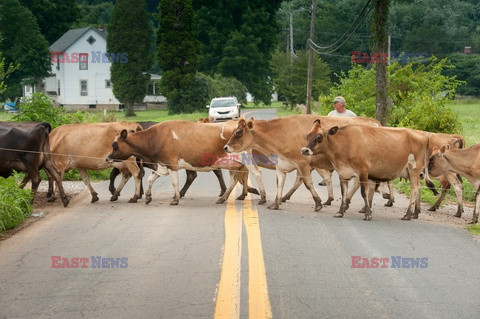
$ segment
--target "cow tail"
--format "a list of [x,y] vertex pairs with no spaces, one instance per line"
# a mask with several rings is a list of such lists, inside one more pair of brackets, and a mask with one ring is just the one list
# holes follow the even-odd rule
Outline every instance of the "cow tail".
[[424,179],[427,186],[432,192],[435,196],[438,195],[438,191],[437,191],[435,186],[429,177],[428,167],[429,155],[429,133],[427,133],[427,143],[425,153],[424,169],[425,173]]

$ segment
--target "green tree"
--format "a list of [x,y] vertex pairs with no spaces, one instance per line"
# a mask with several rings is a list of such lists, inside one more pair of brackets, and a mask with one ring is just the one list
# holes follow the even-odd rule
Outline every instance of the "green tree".
[[194,15],[191,0],[161,0],[159,6],[157,41],[158,63],[163,72],[161,82],[161,91],[167,97],[169,110],[170,113],[180,113],[186,111],[186,107],[183,103],[181,94],[185,94],[191,83],[196,73],[197,63],[198,60],[197,55],[199,44],[197,40],[194,25]]
[[[273,73],[273,80],[274,86],[279,95],[283,97],[290,105],[292,109],[297,104],[304,103],[307,83],[308,52],[304,51],[297,51],[297,57],[292,58],[290,53],[280,52],[277,51],[273,56],[271,66]],[[314,54],[313,65],[312,96],[317,97],[322,94],[326,94],[331,85],[330,76],[331,71],[328,65],[320,58]]]
[[18,68],[11,64],[6,67],[5,62],[5,58],[2,57],[2,53],[0,51],[0,97],[6,90],[6,86],[4,82],[5,79],[13,72]]
[[276,0],[230,0],[222,1],[221,5],[214,1],[206,0],[193,0],[199,34],[198,38],[202,44],[199,66],[199,70],[212,75],[218,73],[228,77],[235,77],[245,85],[256,101],[262,101],[269,104],[271,99],[272,83],[270,79],[271,71],[268,65],[275,48],[278,32],[277,28],[276,13],[282,1]]
[[120,60],[113,60],[111,68],[111,79],[113,87],[113,92],[116,98],[126,105],[126,116],[134,116],[133,107],[135,102],[142,102],[145,96],[148,83],[150,76],[144,73],[149,71],[152,65],[153,59],[150,54],[152,32],[148,14],[145,8],[145,0],[118,0],[115,5],[112,16],[111,23],[108,28],[107,45],[107,52],[111,54],[121,54],[126,53],[128,56],[128,61],[124,63]]
[[77,0],[20,0],[22,4],[30,10],[34,15],[42,33],[50,45],[54,42],[70,29],[71,26],[79,16],[79,11],[77,3]]
[[461,95],[474,96],[480,96],[480,54],[465,54],[455,53],[448,56],[448,58],[452,63],[456,67],[444,70],[443,74],[450,76],[455,76],[459,80],[465,81],[465,83],[459,86],[456,93]]
[[51,67],[50,54],[47,41],[41,33],[34,17],[30,10],[21,5],[18,0],[2,0],[0,3],[0,29],[2,33],[0,40],[0,50],[4,55],[6,65],[10,64],[19,65],[19,69],[11,74],[5,81],[7,89],[3,96],[14,98],[22,95],[21,82],[28,84],[36,84],[41,79],[47,76]]
[[[446,59],[438,61],[433,57],[431,62],[427,64],[418,63],[401,65],[395,62],[387,67],[389,81],[388,94],[390,101],[386,118],[388,126],[408,127],[433,132],[456,133],[460,131],[462,125],[453,111],[448,107],[447,102],[454,94],[456,89],[462,82],[457,80],[453,77],[443,75],[442,71],[451,67]],[[334,84],[328,95],[319,97],[322,104],[322,114],[327,114],[332,108],[332,99],[338,95],[344,96],[347,101],[347,107],[359,115],[369,117],[375,117],[376,111],[376,92],[371,88],[375,86],[376,76],[376,63],[373,68],[365,68],[360,65],[355,65],[347,72],[342,72],[339,76],[339,82]]]

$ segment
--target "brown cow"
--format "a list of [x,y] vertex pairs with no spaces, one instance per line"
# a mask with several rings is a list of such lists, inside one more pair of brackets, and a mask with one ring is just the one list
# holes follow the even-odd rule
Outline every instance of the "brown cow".
[[[114,140],[112,153],[108,155],[108,160],[122,160],[133,155],[149,162],[157,163],[167,168],[171,176],[175,194],[172,205],[177,205],[180,198],[178,187],[178,169],[186,169],[200,171],[210,171],[214,169],[227,169],[233,173],[241,171],[245,169],[239,160],[231,159],[210,161],[204,157],[219,158],[224,157],[223,146],[226,140],[226,136],[230,136],[235,126],[227,123],[217,124],[203,124],[186,121],[171,121],[161,122],[145,130],[131,134],[125,129]],[[222,203],[227,199],[237,182],[236,178],[231,178],[230,184],[226,192],[216,203]],[[261,182],[261,171],[257,168],[253,175],[259,183],[261,200],[265,201],[265,191]],[[257,166],[253,163],[248,166]],[[149,195],[147,190],[147,201]]]
[[93,123],[69,124],[60,126],[53,130],[50,136],[52,154],[52,158],[61,175],[62,179],[65,172],[71,169],[76,169],[80,172],[83,181],[88,188],[92,196],[92,203],[98,201],[98,195],[91,185],[88,175],[87,170],[102,170],[113,166],[119,168],[123,173],[122,181],[111,198],[112,201],[117,199],[121,190],[132,174],[135,180],[135,195],[128,202],[136,202],[141,197],[140,190],[140,170],[134,158],[131,158],[123,162],[111,163],[106,162],[104,158],[108,155],[111,144],[117,133],[124,129],[131,131],[141,130],[141,126],[136,123],[130,122],[114,122],[112,123]]
[[480,144],[476,144],[470,147],[463,149],[452,149],[449,144],[447,144],[439,148],[435,148],[429,159],[428,168],[429,171],[436,175],[443,175],[447,173],[453,173],[462,175],[471,183],[476,192],[475,197],[475,205],[472,219],[470,223],[474,224],[478,222],[478,214],[480,207],[479,193],[480,191]]
[[428,148],[428,133],[409,129],[399,128],[374,127],[359,125],[348,125],[340,128],[336,126],[326,129],[321,124],[321,119],[316,119],[313,127],[307,135],[307,144],[302,150],[302,155],[324,154],[334,166],[341,179],[342,201],[341,207],[335,217],[343,217],[347,209],[346,194],[348,180],[354,177],[358,177],[361,184],[361,192],[365,202],[365,215],[364,220],[372,220],[372,214],[369,199],[369,179],[378,182],[393,180],[398,177],[408,178],[411,186],[411,196],[408,208],[403,220],[410,220],[413,206],[416,216],[420,211],[420,173],[425,165]]
[[13,170],[27,172],[25,177],[20,186],[24,187],[28,180],[32,180],[32,190],[35,196],[38,186],[41,180],[39,171],[42,167],[47,173],[57,184],[63,204],[66,207],[69,201],[64,191],[60,175],[51,158],[50,142],[49,135],[51,128],[50,124],[46,122],[24,122],[20,123],[8,122],[0,122],[0,176],[5,178],[11,175]]
[[[313,120],[319,117],[315,115],[298,115],[279,118],[267,121],[260,121],[256,122],[240,119],[234,134],[224,148],[226,152],[233,152],[248,151],[252,149],[256,149],[265,154],[277,154],[279,158],[279,162],[276,167],[277,177],[277,192],[275,202],[268,207],[271,209],[278,209],[282,201],[282,192],[285,181],[285,177],[286,173],[296,169],[302,178],[305,185],[311,193],[315,203],[315,211],[319,211],[322,207],[320,198],[313,187],[310,173],[312,169],[320,169],[332,172],[334,168],[327,158],[323,155],[308,157],[302,156],[299,151],[304,144],[305,134],[311,127]],[[374,119],[359,117],[352,118],[330,117],[320,117],[325,120],[326,125],[346,125],[350,123],[356,123],[369,125],[380,126],[380,123]],[[333,198],[333,193],[329,193],[329,203]],[[329,184],[330,178],[325,181]],[[321,176],[326,180],[326,175]]]

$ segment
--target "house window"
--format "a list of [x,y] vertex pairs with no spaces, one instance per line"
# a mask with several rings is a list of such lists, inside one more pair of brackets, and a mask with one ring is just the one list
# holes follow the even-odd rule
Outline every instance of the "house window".
[[87,96],[88,94],[88,84],[87,80],[81,80],[80,83],[81,92],[80,93],[81,96]]
[[106,79],[105,82],[105,88],[111,88],[111,81],[108,79]]
[[79,56],[79,69],[82,70],[88,70],[88,53],[80,53]]
[[58,80],[58,93],[59,97],[61,93],[60,86],[60,80]]
[[90,45],[94,45],[92,44],[97,40],[92,36],[90,36],[87,40],[87,41]]

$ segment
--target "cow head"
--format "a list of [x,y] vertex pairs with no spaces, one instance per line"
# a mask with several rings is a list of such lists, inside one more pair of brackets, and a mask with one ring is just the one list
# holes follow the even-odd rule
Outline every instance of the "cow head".
[[254,141],[252,134],[253,125],[254,125],[252,120],[245,121],[242,117],[238,122],[237,126],[234,130],[232,136],[228,142],[224,147],[225,152],[230,153],[239,152],[251,149]]
[[431,175],[434,176],[438,176],[443,175],[445,171],[446,172],[449,165],[447,160],[446,160],[444,156],[448,151],[450,149],[450,145],[446,144],[439,148],[435,146],[431,155],[429,159],[428,165],[428,169]]
[[313,127],[306,137],[307,141],[307,145],[301,149],[302,154],[307,156],[312,155],[318,154],[322,152],[322,149],[325,144],[325,140],[328,135],[334,135],[338,130],[338,126],[335,126],[329,129],[330,130],[323,131],[321,124],[320,119],[318,119],[313,122]]
[[113,151],[107,156],[107,161],[120,161],[125,160],[129,158],[133,155],[131,146],[127,143],[128,131],[124,128],[115,138],[114,142],[112,144]]

